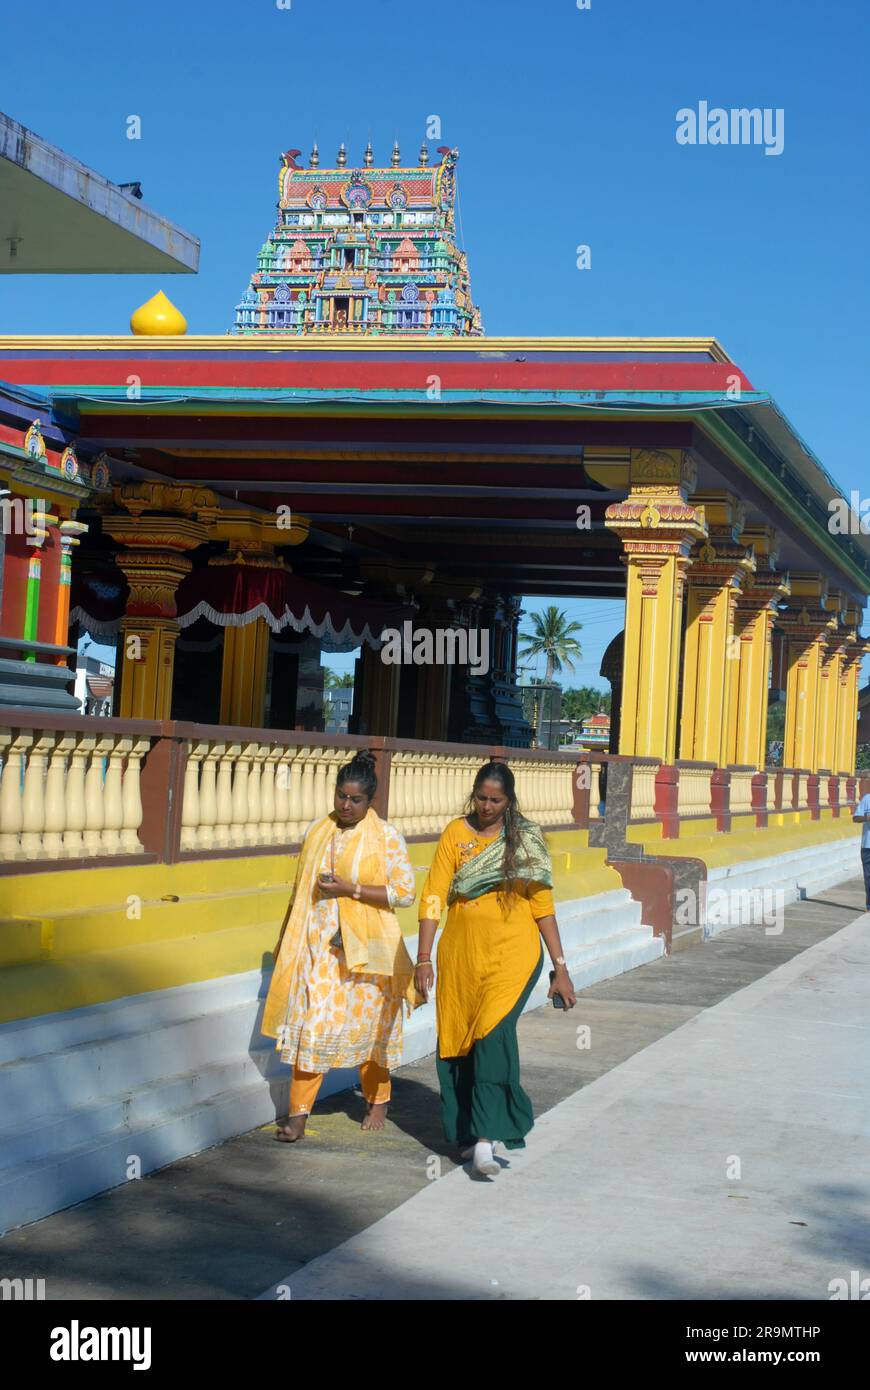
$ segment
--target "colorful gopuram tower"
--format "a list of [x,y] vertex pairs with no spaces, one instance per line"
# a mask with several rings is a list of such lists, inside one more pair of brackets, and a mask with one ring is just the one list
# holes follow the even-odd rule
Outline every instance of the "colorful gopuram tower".
[[321,169],[316,144],[307,169],[296,163],[301,151],[289,150],[281,156],[277,223],[259,252],[257,269],[236,310],[235,334],[262,333],[281,335],[328,333],[457,336],[482,334],[479,311],[472,302],[466,256],[456,245],[454,215],[458,150],[439,147],[440,163],[430,167],[427,145],[422,145],[417,166],[403,167],[398,142],[394,146],[389,167],[376,167],[370,142],[360,168],[348,168],[345,146],[340,147],[335,168]]

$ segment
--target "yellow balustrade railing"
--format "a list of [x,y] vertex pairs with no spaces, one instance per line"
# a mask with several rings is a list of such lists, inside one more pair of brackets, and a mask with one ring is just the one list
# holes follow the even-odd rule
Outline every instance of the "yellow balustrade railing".
[[[393,751],[391,761],[388,818],[403,835],[439,834],[448,821],[463,813],[477,772],[481,765],[481,755],[404,751]],[[572,816],[574,767],[570,762],[547,759],[544,754],[540,759],[518,759],[512,762],[518,800],[524,816],[544,826],[569,823]]]
[[601,763],[590,762],[587,766],[589,770],[589,808],[588,812],[590,820],[595,819],[600,819],[601,787]]
[[705,768],[688,767],[681,765],[679,769],[679,779],[677,793],[677,809],[680,817],[709,816],[711,809],[711,769]]
[[210,739],[190,746],[185,774],[181,829],[181,850],[189,852],[264,846],[299,842],[310,822],[332,811],[336,773],[351,755],[346,747],[288,746],[254,742],[236,743]]
[[138,831],[143,817],[140,778],[141,762],[150,745],[150,739],[101,732],[97,723],[94,733],[85,734],[53,730],[0,728],[0,861],[32,861],[46,859],[82,859],[143,853]]
[[655,793],[658,765],[635,764],[632,771],[632,784],[630,820],[652,819],[655,815]]
[[732,815],[752,812],[752,783],[755,773],[750,770],[732,770],[730,776],[730,794],[729,807]]

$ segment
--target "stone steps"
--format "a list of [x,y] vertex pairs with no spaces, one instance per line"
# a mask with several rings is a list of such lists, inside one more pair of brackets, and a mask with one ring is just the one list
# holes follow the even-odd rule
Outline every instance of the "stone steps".
[[753,895],[759,904],[771,908],[788,905],[853,877],[860,871],[860,842],[855,835],[816,845],[804,845],[791,851],[746,862],[708,868],[708,903],[715,902],[715,920],[709,922],[705,934],[709,936],[733,926],[744,924],[747,919],[740,913],[748,898],[739,895]]

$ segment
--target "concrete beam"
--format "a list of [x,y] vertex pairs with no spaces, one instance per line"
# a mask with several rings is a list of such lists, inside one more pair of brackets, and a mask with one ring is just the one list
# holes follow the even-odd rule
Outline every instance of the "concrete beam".
[[104,274],[195,273],[199,265],[200,240],[165,219],[127,192],[0,112],[0,273],[100,273]]

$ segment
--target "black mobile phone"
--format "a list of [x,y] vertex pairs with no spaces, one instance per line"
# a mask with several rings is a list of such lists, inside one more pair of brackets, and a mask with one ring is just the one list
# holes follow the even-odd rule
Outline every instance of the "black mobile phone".
[[[565,1003],[563,997],[557,992],[552,997],[553,1006],[558,1009],[565,1009]],[[549,978],[551,985],[555,977],[556,973],[554,969],[549,972]]]

